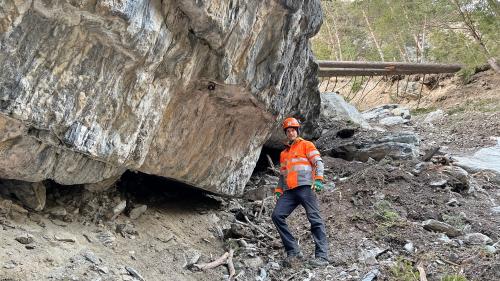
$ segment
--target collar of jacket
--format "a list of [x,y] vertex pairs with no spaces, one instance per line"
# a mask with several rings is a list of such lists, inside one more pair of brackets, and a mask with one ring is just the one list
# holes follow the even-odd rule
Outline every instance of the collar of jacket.
[[292,144],[288,144],[290,143],[286,142],[285,145],[288,149],[289,148],[293,145],[305,139],[301,138],[302,137],[297,137]]

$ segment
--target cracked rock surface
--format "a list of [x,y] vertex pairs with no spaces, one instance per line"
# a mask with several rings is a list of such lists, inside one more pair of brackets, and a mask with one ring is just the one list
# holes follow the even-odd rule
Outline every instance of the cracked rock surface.
[[213,192],[230,195],[241,195],[258,158],[262,145],[276,143],[280,135],[272,136],[280,120],[286,115],[293,115],[305,121],[303,133],[309,136],[317,136],[314,125],[319,114],[319,94],[316,75],[317,68],[307,41],[318,31],[322,19],[319,1],[158,1],[120,1],[98,0],[23,1],[5,0],[0,7],[0,115],[0,177],[35,182],[50,179],[62,184],[95,184],[117,177],[129,169],[174,179]]

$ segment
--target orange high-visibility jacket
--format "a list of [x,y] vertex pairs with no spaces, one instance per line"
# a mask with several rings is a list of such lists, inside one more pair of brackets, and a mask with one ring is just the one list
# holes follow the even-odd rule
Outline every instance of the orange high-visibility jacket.
[[287,148],[280,153],[280,175],[278,185],[274,191],[282,193],[284,191],[304,185],[312,185],[314,180],[318,179],[323,180],[324,165],[319,152],[312,142],[303,139],[299,137],[290,145],[287,145]]

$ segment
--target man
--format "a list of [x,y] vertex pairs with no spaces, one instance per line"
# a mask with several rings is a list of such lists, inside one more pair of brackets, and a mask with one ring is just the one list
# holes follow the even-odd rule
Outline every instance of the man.
[[286,218],[290,215],[299,204],[305,208],[308,219],[311,225],[311,230],[315,243],[315,258],[309,262],[314,266],[324,266],[328,265],[328,243],[326,235],[325,225],[319,211],[319,206],[316,195],[314,191],[318,192],[323,189],[323,176],[324,166],[319,152],[316,148],[313,143],[298,137],[300,124],[295,118],[286,118],[283,123],[283,128],[288,140],[287,147],[281,152],[280,159],[280,172],[279,183],[275,190],[277,200],[275,208],[272,215],[272,219],[278,231],[284,245],[287,256],[284,263],[288,265],[296,259],[302,259],[303,256],[294,237],[291,233],[286,222]]

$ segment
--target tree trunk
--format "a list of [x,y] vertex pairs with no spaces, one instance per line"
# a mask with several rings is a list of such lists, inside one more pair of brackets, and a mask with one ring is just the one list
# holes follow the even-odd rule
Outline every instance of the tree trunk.
[[[324,17],[324,23],[326,26],[329,37],[329,41],[334,54],[336,60],[339,60],[338,51],[337,53],[336,46],[335,41],[334,41],[330,25],[328,21],[328,15],[330,15],[333,17],[329,11],[327,3],[325,6],[325,10],[327,11],[326,15]],[[342,60],[341,57],[340,60]]]
[[421,62],[425,62],[426,58],[425,57],[425,40],[427,20],[426,14],[424,17],[424,21],[422,34],[421,43]]
[[[406,46],[405,45],[404,40],[401,39],[400,32],[396,32],[396,34],[394,34],[395,41],[396,41],[398,45],[398,49],[400,53],[401,59],[402,60],[405,62],[409,62],[410,60],[409,56],[406,50]],[[391,13],[391,17],[395,17],[394,9],[391,3],[387,2],[386,4],[388,5]],[[402,48],[401,46],[402,44]]]
[[489,50],[484,43],[481,35],[475,26],[474,22],[467,11],[463,11],[460,4],[457,0],[448,0],[456,6],[459,13],[464,23],[467,27],[471,35],[480,46],[487,58],[488,63],[491,67],[493,69],[498,73],[500,73],[500,66],[495,58],[491,54]]
[[[415,62],[419,62],[420,54],[421,54],[421,50],[419,42],[418,37],[414,32],[411,32],[411,34],[415,42],[416,52],[416,57]],[[403,12],[405,16],[407,24],[409,28],[410,31],[411,29],[411,25],[406,9],[403,8]]]
[[333,37],[329,23],[326,17],[324,17],[324,23],[326,26],[326,27],[329,37],[330,48],[332,49],[334,56],[336,60],[339,60],[339,58],[338,54],[336,50],[336,45],[333,39]]
[[[331,10],[332,24],[334,31],[335,39],[336,37],[337,48],[340,60],[343,60],[343,58],[341,46],[339,36],[336,19],[335,10]],[[325,6],[328,7],[328,5]]]
[[366,14],[364,10],[362,10],[363,14],[365,20],[369,30],[372,38],[375,44],[382,62],[384,62],[384,56],[379,44],[371,27],[371,25]]

